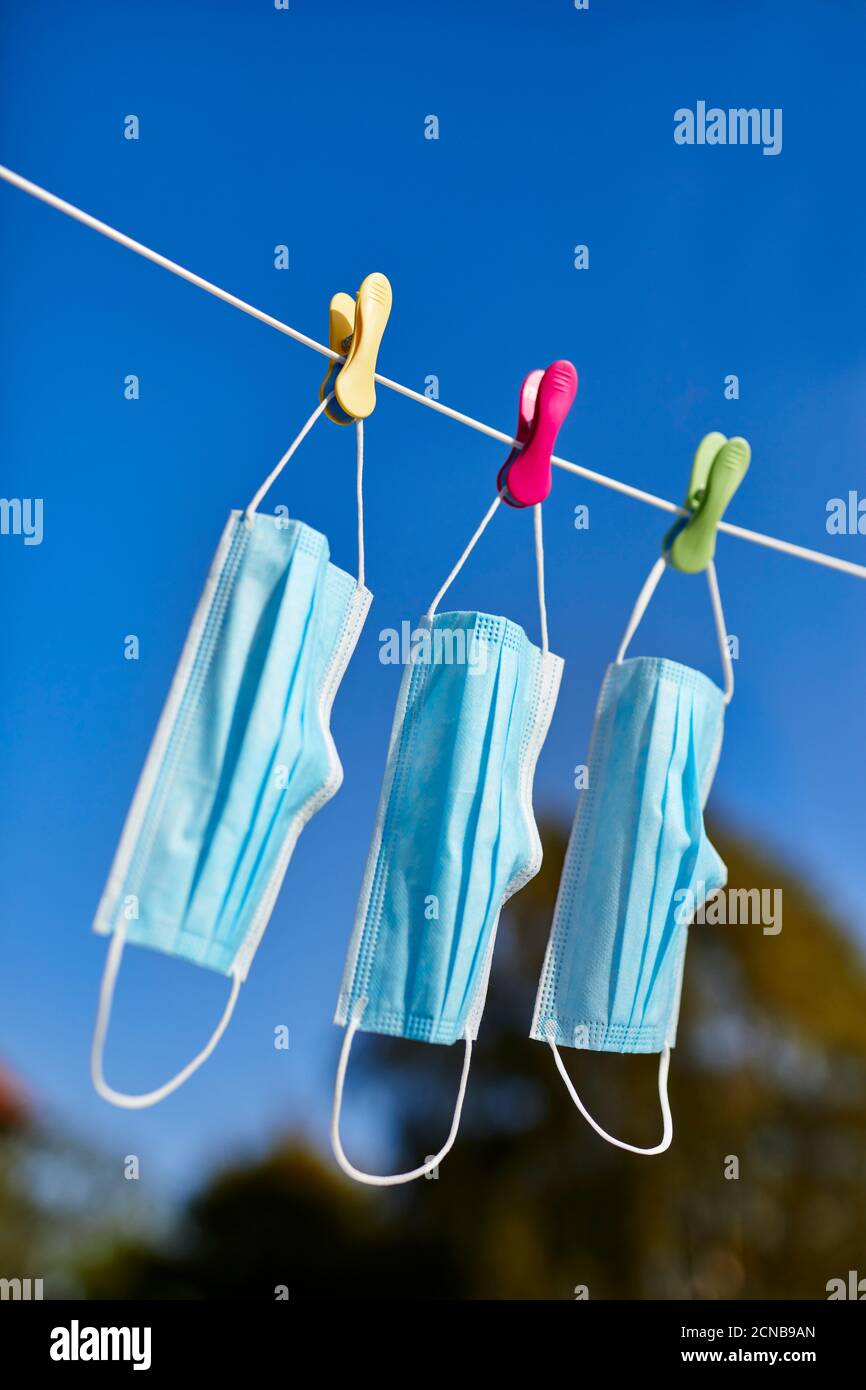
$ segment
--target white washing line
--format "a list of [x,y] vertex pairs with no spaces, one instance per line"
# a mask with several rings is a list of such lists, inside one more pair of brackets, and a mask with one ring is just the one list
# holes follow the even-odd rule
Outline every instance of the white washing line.
[[[339,355],[326,346],[208,281],[0,164],[0,178],[151,261],[328,358],[341,360]],[[719,530],[756,544],[861,578],[866,580],[866,566],[722,521]],[[518,443],[513,437],[376,372],[377,383],[511,447]],[[559,468],[670,513],[685,514],[684,509],[663,498],[554,455],[551,461]]]

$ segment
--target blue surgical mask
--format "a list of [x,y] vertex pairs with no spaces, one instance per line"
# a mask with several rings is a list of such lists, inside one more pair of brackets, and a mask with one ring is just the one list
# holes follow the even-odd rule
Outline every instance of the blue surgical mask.
[[[503,617],[474,612],[433,613],[449,579],[426,617],[430,641],[419,645],[401,684],[377,820],[334,1021],[347,1027],[335,1095],[332,1141],[340,1167],[357,1180],[383,1185],[407,1181],[432,1170],[456,1138],[471,1053],[484,1003],[501,905],[539,870],[542,850],[530,803],[534,769],[554,708],[562,667],[561,659],[531,643],[522,628]],[[412,1172],[380,1178],[358,1171],[345,1158],[339,1134],[341,1093],[352,1039],[357,1029],[447,1045],[465,1041],[463,1077],[448,1143],[434,1158]]]
[[[685,665],[654,656],[625,659],[625,651],[665,566],[660,560],[645,585],[615,663],[608,669],[598,703],[589,757],[587,789],[582,792],[565,861],[530,1036],[548,1042],[574,1102],[594,1128],[613,1144],[634,1152],[657,1153],[667,1148],[673,1135],[666,1089],[669,1058],[675,1039],[688,930],[687,903],[693,910],[727,881],[726,868],[706,836],[703,814],[721,749],[725,704],[734,690],[714,569],[707,572],[726,674],[727,695],[704,674]],[[660,1053],[659,1086],[664,1122],[663,1140],[651,1149],[637,1149],[606,1134],[585,1110],[562,1064],[558,1046],[625,1053]]]
[[[306,822],[338,789],[343,773],[329,729],[331,704],[361,630],[371,597],[363,583],[331,564],[327,539],[301,522],[257,513],[262,489],[246,512],[231,513],[211,568],[127,821],[94,924],[97,932],[112,934],[93,1049],[93,1081],[104,1098],[131,1108],[152,1104],[174,1089],[210,1054],[224,1029],[272,911],[296,841]],[[226,1010],[207,1047],[169,1083],[146,1095],[129,1096],[109,1088],[102,1075],[102,1053],[115,981],[125,941],[156,949],[230,976],[232,987]],[[278,466],[284,466],[306,429]]]

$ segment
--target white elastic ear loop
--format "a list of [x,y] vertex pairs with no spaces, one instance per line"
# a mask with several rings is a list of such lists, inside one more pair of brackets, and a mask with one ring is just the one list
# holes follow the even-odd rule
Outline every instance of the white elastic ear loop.
[[718,642],[724,671],[725,683],[724,703],[728,706],[733,696],[735,683],[733,666],[727,642],[727,633],[714,561],[710,561],[706,572]]
[[546,656],[549,650],[547,616],[545,592],[545,572],[541,506],[540,502],[533,507],[534,534],[538,598],[542,646],[542,654]]
[[210,1056],[226,1029],[235,1007],[241,982],[241,976],[233,972],[231,992],[222,1016],[206,1046],[170,1080],[155,1090],[137,1095],[119,1092],[108,1085],[104,1078],[103,1059],[105,1040],[109,1024],[115,986],[125,943],[125,926],[119,926],[115,929],[108,951],[102,980],[91,1054],[91,1074],[94,1087],[102,1098],[119,1107],[130,1109],[141,1109],[156,1104],[182,1085]]
[[564,1066],[555,1040],[548,1031],[548,1041],[553,1052],[557,1068],[575,1105],[589,1125],[604,1139],[613,1146],[638,1155],[649,1156],[660,1154],[669,1148],[673,1135],[673,1124],[668,1092],[668,1077],[670,1058],[670,1048],[667,1044],[660,1056],[658,1078],[659,1099],[663,1118],[663,1136],[658,1145],[646,1148],[634,1146],[611,1135],[598,1124],[584,1106]]
[[[533,511],[536,568],[542,652],[545,656],[549,650],[545,587],[544,555],[541,510],[541,504],[534,504]],[[462,569],[469,556],[500,505],[505,488],[503,487],[488,509],[457,562],[435,596],[426,614],[428,621],[432,620],[443,597]]]
[[616,664],[621,664],[624,659],[627,649],[645,613],[649,603],[661,578],[665,571],[666,565],[666,560],[662,556],[654,564],[639,593],[630,617],[616,657]]
[[432,621],[441,600],[462,569],[465,563],[501,503],[501,494],[498,494],[488,509],[457,562],[436,594],[426,614],[427,619]]
[[244,517],[245,524],[248,528],[252,528],[252,519],[262,499],[269,490],[299,446],[333,397],[332,391],[318,406],[297,435],[277,464],[259,488],[245,510]]
[[356,493],[358,537],[358,586],[362,589],[365,585],[365,554],[364,531],[363,485],[364,444],[363,421],[359,418],[356,422]]
[[[714,561],[710,561],[706,571],[716,632],[724,675],[724,703],[729,705],[734,693],[734,675],[733,666],[727,643],[727,633]],[[662,556],[653,566],[637,598],[616,657],[616,664],[621,664],[658,584],[666,568],[666,561]]]
[[382,1187],[402,1184],[422,1177],[434,1170],[451,1149],[457,1138],[467,1086],[472,1054],[472,1039],[468,1023],[465,1033],[465,1049],[462,1073],[450,1131],[447,1140],[438,1153],[421,1166],[402,1174],[384,1175],[368,1174],[354,1167],[347,1158],[343,1149],[339,1130],[344,1085],[351,1047],[367,1002],[365,998],[360,998],[356,1004],[347,1027],[338,1064],[333,1103],[331,1126],[331,1144],[337,1163],[346,1175],[363,1184]]

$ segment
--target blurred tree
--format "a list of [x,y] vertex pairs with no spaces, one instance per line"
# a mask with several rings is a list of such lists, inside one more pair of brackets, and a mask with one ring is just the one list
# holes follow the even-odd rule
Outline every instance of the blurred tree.
[[108,1258],[90,1264],[84,1276],[90,1297],[117,1299],[315,1299],[402,1298],[416,1270],[421,1297],[450,1296],[461,1281],[455,1262],[459,1253],[437,1238],[431,1239],[393,1220],[393,1212],[378,1206],[304,1148],[289,1140],[261,1163],[235,1168],[217,1177],[191,1204],[173,1237],[162,1249],[134,1242],[117,1245]]
[[[164,1247],[118,1246],[111,1259],[89,1263],[82,1276],[92,1297],[271,1299],[282,1285],[292,1298],[572,1298],[582,1285],[592,1298],[824,1298],[828,1280],[863,1266],[866,1247],[866,964],[859,950],[792,873],[727,834],[712,834],[729,867],[730,887],[782,889],[782,930],[768,935],[759,924],[691,928],[678,1041],[670,1075],[676,1134],[671,1151],[647,1160],[605,1145],[574,1110],[546,1046],[526,1037],[565,846],[560,828],[548,826],[542,872],[511,903],[503,921],[459,1141],[435,1179],[387,1190],[357,1188],[328,1163],[288,1140],[261,1163],[233,1168],[210,1182]],[[462,1051],[365,1036],[357,1050],[352,1094],[387,1088],[395,1121],[394,1165],[413,1166],[440,1144],[450,1122]],[[567,1065],[592,1113],[612,1132],[641,1145],[655,1142],[660,1131],[655,1058],[567,1051]]]
[[[55,1132],[44,1120],[8,1070],[0,1069],[0,1279],[42,1281],[43,1298],[77,1298],[85,1295],[76,1270],[80,1261],[103,1259],[126,1230],[145,1229],[145,1213],[133,1189],[98,1154],[73,1139]],[[154,1213],[148,1213],[152,1230]]]

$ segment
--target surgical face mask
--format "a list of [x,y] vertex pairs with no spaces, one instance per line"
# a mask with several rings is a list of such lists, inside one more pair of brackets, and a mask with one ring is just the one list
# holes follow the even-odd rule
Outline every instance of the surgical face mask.
[[[666,1089],[670,1055],[675,1039],[688,927],[682,911],[685,900],[697,906],[696,891],[709,895],[728,881],[726,868],[706,836],[703,813],[721,749],[724,709],[733,692],[733,677],[714,567],[707,572],[726,680],[725,693],[700,671],[658,657],[623,658],[664,567],[663,559],[654,568],[640,596],[616,660],[606,674],[596,712],[589,759],[587,790],[582,792],[565,861],[530,1036],[549,1043],[572,1100],[595,1130],[616,1146],[638,1153],[660,1153],[671,1144],[672,1124]],[[660,1053],[659,1092],[664,1124],[662,1142],[648,1149],[636,1148],[607,1134],[586,1111],[561,1061],[559,1045],[597,1051]]]
[[[536,873],[541,863],[541,846],[530,803],[534,770],[555,704],[563,662],[547,650],[546,630],[541,650],[530,642],[521,627],[503,617],[476,612],[436,613],[437,604],[495,510],[495,503],[426,615],[432,639],[406,669],[398,699],[379,810],[334,1021],[347,1026],[334,1096],[332,1143],[340,1167],[356,1180],[383,1186],[404,1182],[431,1172],[456,1139],[471,1056],[483,1008],[498,922],[503,903]],[[346,1158],[338,1131],[342,1093],[352,1038],[360,1030],[448,1045],[462,1039],[465,1046],[462,1078],[449,1139],[439,1153],[412,1172],[380,1177],[358,1171]],[[467,654],[461,662],[442,659],[449,650]],[[539,581],[543,604],[540,533],[538,529]]]
[[[96,931],[111,935],[91,1059],[94,1084],[103,1098],[132,1109],[155,1103],[180,1085],[210,1054],[226,1026],[275,903],[293,848],[303,827],[340,786],[342,770],[329,729],[331,705],[372,599],[363,582],[363,543],[358,580],[331,564],[327,538],[302,523],[257,513],[258,502],[328,402],[322,404],[245,511],[229,516],[138,786],[94,924]],[[233,983],[225,1011],[207,1046],[170,1082],[144,1095],[115,1092],[104,1080],[102,1054],[116,978],[126,940],[162,951],[228,975]],[[358,495],[362,457],[360,421],[358,427]]]

